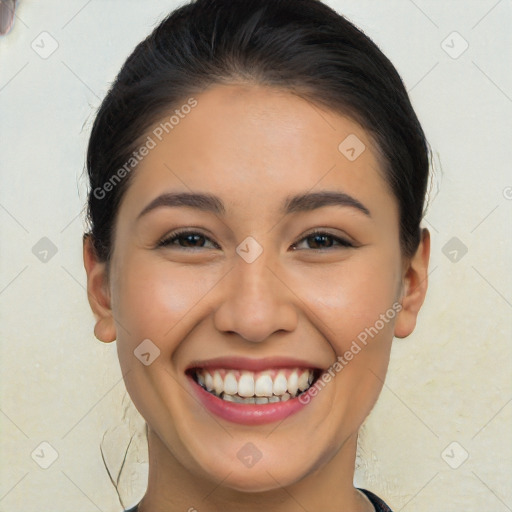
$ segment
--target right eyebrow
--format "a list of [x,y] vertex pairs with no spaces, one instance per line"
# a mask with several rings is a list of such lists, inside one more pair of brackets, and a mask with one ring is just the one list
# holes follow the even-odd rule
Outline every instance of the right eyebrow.
[[144,215],[157,208],[165,206],[166,207],[191,207],[199,210],[213,213],[219,215],[225,215],[225,208],[221,199],[216,196],[208,194],[183,192],[181,193],[166,193],[157,197],[148,204],[138,215],[137,220]]

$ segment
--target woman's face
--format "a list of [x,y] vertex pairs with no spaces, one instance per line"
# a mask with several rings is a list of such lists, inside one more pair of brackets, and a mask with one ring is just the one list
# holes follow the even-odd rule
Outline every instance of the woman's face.
[[[156,124],[148,133],[155,145],[138,165],[117,216],[108,294],[116,331],[119,360],[128,391],[162,449],[156,457],[185,467],[193,474],[239,490],[256,491],[289,485],[335,462],[348,444],[353,447],[358,429],[376,401],[384,380],[401,297],[404,272],[399,243],[398,205],[383,178],[372,142],[362,128],[349,119],[323,110],[288,92],[256,86],[216,86],[195,97],[198,104],[163,133]],[[178,193],[207,194],[216,201],[184,205],[165,197],[147,208],[159,196]],[[317,391],[294,398],[320,370],[330,369],[330,377],[313,386]],[[258,398],[239,404],[234,394]],[[190,232],[172,241],[175,230]],[[310,235],[316,229],[324,235]]]

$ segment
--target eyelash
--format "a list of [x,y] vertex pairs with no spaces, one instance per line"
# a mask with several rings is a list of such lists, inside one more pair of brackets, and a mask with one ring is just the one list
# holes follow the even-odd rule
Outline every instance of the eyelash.
[[[157,243],[157,247],[170,247],[176,241],[184,238],[188,235],[198,235],[202,237],[206,240],[211,240],[210,238],[199,232],[188,230],[180,230],[172,233]],[[325,231],[319,230],[314,230],[293,244],[292,247],[296,246],[300,242],[316,236],[326,236],[338,243],[340,248],[353,248],[356,246],[344,238],[340,238]],[[187,251],[196,251],[196,249],[202,249],[202,247],[195,248],[193,247],[178,247],[179,249]],[[327,248],[313,249],[309,249],[316,251],[326,251],[333,250],[332,246]],[[216,243],[212,241],[216,248],[220,248]]]

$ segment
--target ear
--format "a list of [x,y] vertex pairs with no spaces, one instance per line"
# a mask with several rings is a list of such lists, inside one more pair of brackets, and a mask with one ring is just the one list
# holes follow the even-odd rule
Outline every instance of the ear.
[[108,281],[107,267],[106,262],[99,261],[94,247],[91,234],[85,234],[83,238],[83,253],[84,265],[87,275],[87,290],[88,300],[96,320],[94,331],[96,338],[101,341],[108,343],[116,340],[116,331],[110,303],[110,295]]
[[430,254],[430,232],[423,227],[420,244],[416,252],[408,262],[403,275],[402,284],[402,294],[401,299],[402,309],[397,316],[395,324],[394,335],[399,338],[404,338],[412,333],[416,325],[417,316],[424,301],[428,285],[428,266]]

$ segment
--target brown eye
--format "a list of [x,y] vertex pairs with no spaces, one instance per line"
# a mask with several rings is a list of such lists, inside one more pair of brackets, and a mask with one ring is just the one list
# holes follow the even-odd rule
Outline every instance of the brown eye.
[[[322,250],[334,248],[338,247],[341,248],[345,248],[354,247],[354,245],[346,240],[342,238],[333,235],[329,233],[320,231],[312,232],[298,242],[306,241],[308,244],[310,249],[317,250]],[[298,243],[296,243],[292,247],[296,251]]]
[[212,242],[214,248],[219,248],[218,245],[211,241],[211,239],[197,232],[189,231],[173,232],[158,243],[158,247],[170,247],[188,249],[204,248],[206,240]]

